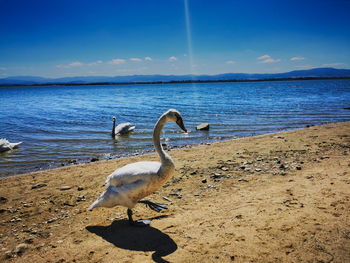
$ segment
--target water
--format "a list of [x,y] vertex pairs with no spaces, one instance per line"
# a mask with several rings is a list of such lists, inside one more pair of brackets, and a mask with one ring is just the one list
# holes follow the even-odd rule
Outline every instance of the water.
[[[76,86],[8,87],[0,88],[0,138],[6,138],[11,141],[24,141],[19,149],[5,153],[0,153],[0,176],[14,175],[30,171],[59,166],[72,160],[87,161],[96,156],[103,158],[110,156],[123,156],[153,149],[151,137],[154,125],[161,114],[169,108],[176,108],[182,113],[186,127],[193,132],[186,134],[181,133],[179,128],[173,123],[167,124],[162,135],[171,146],[208,142],[256,134],[262,134],[332,122],[350,121],[350,110],[343,109],[350,106],[350,80],[322,80],[317,81],[293,81],[229,83],[177,84],[150,85]],[[117,116],[117,122],[131,122],[136,125],[135,131],[129,136],[115,140],[111,138],[112,116]],[[195,131],[195,126],[203,122],[211,123],[210,132]]]

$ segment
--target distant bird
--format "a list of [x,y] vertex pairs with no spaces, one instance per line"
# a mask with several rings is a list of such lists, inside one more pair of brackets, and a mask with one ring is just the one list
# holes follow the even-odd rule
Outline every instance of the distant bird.
[[187,132],[180,114],[177,110],[170,109],[161,116],[154,127],[153,136],[153,142],[156,150],[160,158],[161,162],[147,161],[138,162],[129,164],[117,169],[107,177],[105,184],[108,188],[104,191],[96,201],[92,203],[88,210],[91,210],[98,207],[106,207],[110,208],[119,205],[127,207],[127,212],[129,223],[133,225],[144,226],[150,224],[150,220],[142,220],[134,221],[132,217],[132,208],[138,203],[146,204],[150,208],[158,212],[168,207],[164,204],[154,203],[148,200],[140,200],[143,198],[151,194],[157,190],[170,179],[175,170],[175,166],[173,161],[171,158],[163,149],[160,142],[160,134],[163,127],[167,122],[175,122],[183,131]]
[[129,133],[135,129],[135,125],[134,127],[130,122],[124,123],[122,123],[116,126],[116,117],[113,117],[113,120],[112,137],[115,137],[117,135],[124,135]]
[[15,148],[19,148],[17,147],[23,142],[11,143],[6,139],[0,139],[0,152],[3,152],[15,149]]

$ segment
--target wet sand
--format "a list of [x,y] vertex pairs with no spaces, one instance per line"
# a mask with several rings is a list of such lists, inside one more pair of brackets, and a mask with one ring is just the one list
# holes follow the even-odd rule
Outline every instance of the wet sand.
[[96,209],[90,213],[85,210],[103,189],[102,185],[107,175],[122,165],[141,160],[158,160],[157,156],[153,154],[66,167],[1,179],[0,196],[0,262],[198,262],[350,262],[350,123],[338,123],[279,133],[203,145],[187,149],[177,149],[169,152],[176,164],[176,172],[173,178],[158,192],[150,196],[150,200],[169,204],[169,209],[159,214],[140,204],[134,210],[135,218],[153,219],[150,227],[130,227],[127,222],[126,209],[122,207]]

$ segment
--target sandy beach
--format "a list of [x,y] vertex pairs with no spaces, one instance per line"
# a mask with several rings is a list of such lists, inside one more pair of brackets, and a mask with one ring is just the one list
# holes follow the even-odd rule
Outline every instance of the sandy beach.
[[312,127],[297,130],[208,144],[185,149],[177,149],[169,152],[176,164],[176,172],[173,178],[148,199],[170,205],[169,209],[159,214],[140,204],[134,210],[135,219],[153,219],[150,227],[131,227],[127,221],[126,208],[98,209],[91,212],[85,210],[99,195],[106,176],[117,168],[129,163],[142,160],[159,160],[155,154],[77,165],[1,179],[0,194],[0,247],[1,251],[0,262],[174,262],[350,262],[350,122]]

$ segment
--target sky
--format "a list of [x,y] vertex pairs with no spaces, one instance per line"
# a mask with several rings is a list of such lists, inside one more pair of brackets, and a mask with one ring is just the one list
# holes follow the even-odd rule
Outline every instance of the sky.
[[344,0],[204,0],[82,0],[0,0],[0,78],[12,76],[35,76],[48,77],[146,75],[153,74],[171,75],[237,73],[273,73],[321,67],[350,68],[350,0]]

